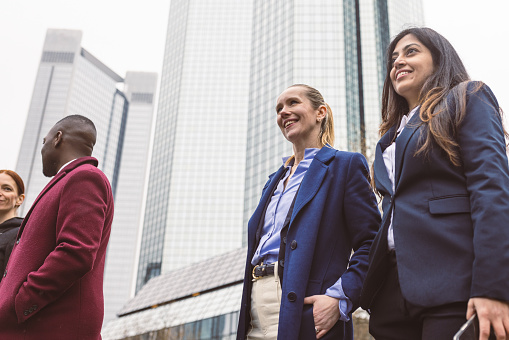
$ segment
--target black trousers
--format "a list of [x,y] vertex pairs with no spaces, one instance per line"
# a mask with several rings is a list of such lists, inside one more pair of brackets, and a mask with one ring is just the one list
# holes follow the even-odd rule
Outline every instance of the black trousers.
[[380,290],[375,297],[370,309],[371,313],[369,326],[370,332],[376,340],[451,340],[455,334],[466,321],[467,302],[461,302],[429,308],[420,307],[413,305],[404,299],[401,292],[398,276],[396,258],[394,252],[386,255],[387,259],[390,263],[386,278]]

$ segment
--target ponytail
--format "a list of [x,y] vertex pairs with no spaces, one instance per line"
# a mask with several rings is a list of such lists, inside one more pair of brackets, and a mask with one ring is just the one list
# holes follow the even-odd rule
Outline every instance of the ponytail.
[[325,105],[327,109],[327,110],[326,114],[323,120],[322,119],[320,134],[319,136],[322,147],[328,144],[332,146],[334,145],[334,138],[335,140],[334,131],[334,127],[333,116],[332,111],[330,107],[326,102]]

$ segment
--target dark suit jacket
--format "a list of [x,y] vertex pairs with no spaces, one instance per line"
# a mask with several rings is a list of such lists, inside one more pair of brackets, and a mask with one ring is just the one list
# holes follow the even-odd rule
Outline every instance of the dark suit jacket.
[[[278,339],[282,340],[309,339],[316,339],[311,305],[303,305],[304,297],[323,293],[341,277],[345,294],[350,298],[356,309],[365,273],[367,269],[368,253],[380,221],[380,216],[374,195],[369,185],[367,164],[363,156],[357,153],[341,152],[326,146],[318,152],[304,177],[297,195],[287,236],[287,244],[294,243],[293,247],[286,247]],[[256,248],[255,233],[265,214],[266,204],[270,199],[284,171],[282,166],[269,180],[265,186],[258,206],[248,224],[248,249],[245,272],[244,286],[237,339],[244,339],[250,324],[250,308],[252,279],[251,274],[252,266],[250,262]],[[352,324],[339,321],[323,339],[353,339]],[[350,259],[352,248],[355,252]]]
[[103,173],[96,168],[97,160],[91,157],[84,157],[76,160],[68,165],[54,177],[38,196],[24,220],[18,235],[19,242],[14,248],[6,270],[5,276],[0,285],[0,339],[99,339],[103,318],[103,275],[105,256],[113,215],[113,198],[109,182]]
[[[418,111],[412,118],[407,126],[396,140],[395,179],[395,192],[393,192],[385,167],[382,154],[394,135],[395,127],[383,136],[377,146],[374,166],[376,187],[383,194],[384,228],[389,222],[390,211],[394,208],[393,225],[395,246],[401,291],[406,300],[418,306],[428,307],[467,300],[471,297],[487,297],[509,301],[509,170],[501,119],[497,110],[498,104],[491,90],[485,84],[479,91],[472,93],[476,83],[469,83],[468,88],[466,114],[457,131],[457,140],[463,165],[459,167],[453,166],[441,148],[434,143],[428,155],[415,155],[423,128]],[[373,245],[370,256],[370,267],[363,292],[362,307],[368,308],[383,277],[383,255],[387,248],[386,235],[379,233]]]

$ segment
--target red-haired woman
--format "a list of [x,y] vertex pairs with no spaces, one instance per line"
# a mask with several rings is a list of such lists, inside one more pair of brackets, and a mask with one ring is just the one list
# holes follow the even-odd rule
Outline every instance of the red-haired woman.
[[23,219],[18,217],[17,216],[17,209],[22,204],[25,197],[24,192],[24,184],[21,178],[16,172],[9,170],[0,170],[0,274],[0,282],[1,280],[15,241],[18,231]]

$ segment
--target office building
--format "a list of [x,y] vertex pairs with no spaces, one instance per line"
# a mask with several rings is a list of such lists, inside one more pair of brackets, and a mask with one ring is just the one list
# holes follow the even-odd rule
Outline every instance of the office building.
[[141,234],[143,218],[143,211],[145,202],[149,155],[149,146],[151,138],[156,88],[157,88],[157,74],[145,72],[126,72],[123,92],[129,104],[127,115],[121,124],[120,135],[123,135],[122,152],[117,154],[119,158],[117,160],[119,172],[113,177],[116,178],[115,211],[107,253],[104,277],[105,323],[116,316],[116,314],[129,298],[133,297],[135,292],[135,282],[138,254],[139,238]]
[[39,193],[50,180],[43,176],[40,149],[42,145],[42,140],[53,125],[67,115],[78,114],[88,117],[94,122],[97,130],[97,140],[92,155],[99,160],[99,167],[106,175],[111,182],[115,203],[115,215],[107,254],[105,272],[105,300],[106,320],[112,317],[134,293],[132,283],[133,273],[137,257],[135,256],[142,212],[146,173],[157,77],[156,73],[128,72],[124,79],[81,46],[82,32],[77,30],[48,29],[32,96],[16,169],[26,183],[26,199],[19,213],[25,215]]
[[252,1],[220,0],[216,1],[198,0],[175,0],[171,3],[165,54],[163,66],[146,207],[138,270],[137,291],[151,278],[179,267],[240,247],[242,242],[242,225],[247,118],[248,109],[252,11]]

